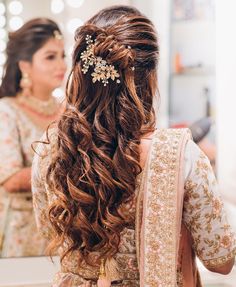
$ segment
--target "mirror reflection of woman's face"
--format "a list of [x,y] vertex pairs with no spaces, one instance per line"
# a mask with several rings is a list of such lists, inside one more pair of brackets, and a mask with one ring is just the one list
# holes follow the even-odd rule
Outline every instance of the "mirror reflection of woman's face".
[[66,71],[66,64],[65,59],[64,44],[63,40],[59,40],[54,38],[51,38],[38,50],[35,53],[32,58],[32,61],[30,67],[30,77],[32,81],[34,87],[44,87],[45,90],[53,90],[61,85]]

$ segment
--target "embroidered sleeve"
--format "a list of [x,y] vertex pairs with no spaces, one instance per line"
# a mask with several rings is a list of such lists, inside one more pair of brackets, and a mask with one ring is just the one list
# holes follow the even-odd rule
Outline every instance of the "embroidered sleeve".
[[39,143],[37,147],[36,152],[33,159],[32,168],[32,176],[31,180],[32,184],[33,204],[36,221],[39,232],[46,238],[50,238],[50,225],[48,217],[48,197],[45,185],[45,181],[47,165],[48,161],[47,160],[47,156],[48,152],[45,144]]
[[0,107],[0,151],[1,149],[0,156],[0,185],[2,184],[9,178],[17,172],[22,169],[23,165],[23,159],[21,151],[21,147],[20,143],[19,132],[17,128],[15,116],[9,107],[5,103],[1,102]]
[[190,140],[186,147],[185,158],[185,162],[186,166],[185,171],[185,187],[184,210],[183,219],[193,238],[195,251],[199,258],[205,266],[218,266],[223,264],[235,256],[236,251],[235,244],[235,236],[229,224],[228,223],[222,200],[219,194],[218,188],[215,177],[208,159],[200,149]]

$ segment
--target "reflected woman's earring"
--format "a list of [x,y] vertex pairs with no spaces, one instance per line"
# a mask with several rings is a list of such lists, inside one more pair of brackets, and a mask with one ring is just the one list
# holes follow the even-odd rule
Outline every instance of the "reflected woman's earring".
[[26,96],[30,96],[31,94],[32,82],[30,78],[28,73],[23,72],[22,75],[22,77],[20,81],[20,87],[22,90],[22,94]]

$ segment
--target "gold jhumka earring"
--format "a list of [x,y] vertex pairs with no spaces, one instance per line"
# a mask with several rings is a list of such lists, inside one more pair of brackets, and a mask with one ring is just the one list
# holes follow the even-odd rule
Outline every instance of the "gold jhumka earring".
[[26,96],[32,95],[31,94],[32,82],[30,78],[28,73],[24,72],[22,72],[22,77],[20,81],[20,84],[19,85],[22,90],[22,94]]

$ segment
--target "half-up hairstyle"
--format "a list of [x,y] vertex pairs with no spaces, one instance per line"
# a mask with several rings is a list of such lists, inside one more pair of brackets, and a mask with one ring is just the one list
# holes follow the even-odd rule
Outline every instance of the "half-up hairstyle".
[[[139,146],[142,135],[153,131],[155,126],[155,117],[153,107],[153,99],[157,91],[157,81],[156,74],[159,51],[156,32],[152,23],[136,9],[128,6],[114,6],[102,10],[76,31],[72,69],[67,86],[67,107],[58,124],[58,135],[55,155],[47,174],[47,182],[55,194],[57,199],[51,204],[49,211],[49,217],[56,234],[51,246],[57,247],[67,242],[68,247],[62,257],[76,249],[80,254],[80,261],[84,260],[90,264],[88,255],[94,251],[99,251],[101,257],[109,258],[117,252],[120,239],[120,234],[123,229],[133,223],[134,216],[125,209],[126,204],[134,199],[137,175],[141,172]],[[111,80],[105,87],[100,81],[93,83],[92,76],[95,67],[91,66],[85,75],[82,70],[84,66],[80,56],[87,49],[86,38],[89,34],[95,42],[94,49],[94,55],[103,59],[118,71],[120,83]]]
[[45,18],[35,18],[28,21],[20,28],[16,31],[9,33],[7,46],[6,51],[7,60],[4,66],[4,71],[0,88],[0,98],[7,97],[14,97],[21,90],[20,85],[20,81],[22,77],[21,72],[19,68],[19,60],[27,61],[31,62],[34,54],[51,38],[55,37],[55,30],[61,34],[61,32],[57,24],[53,21],[49,19]]

